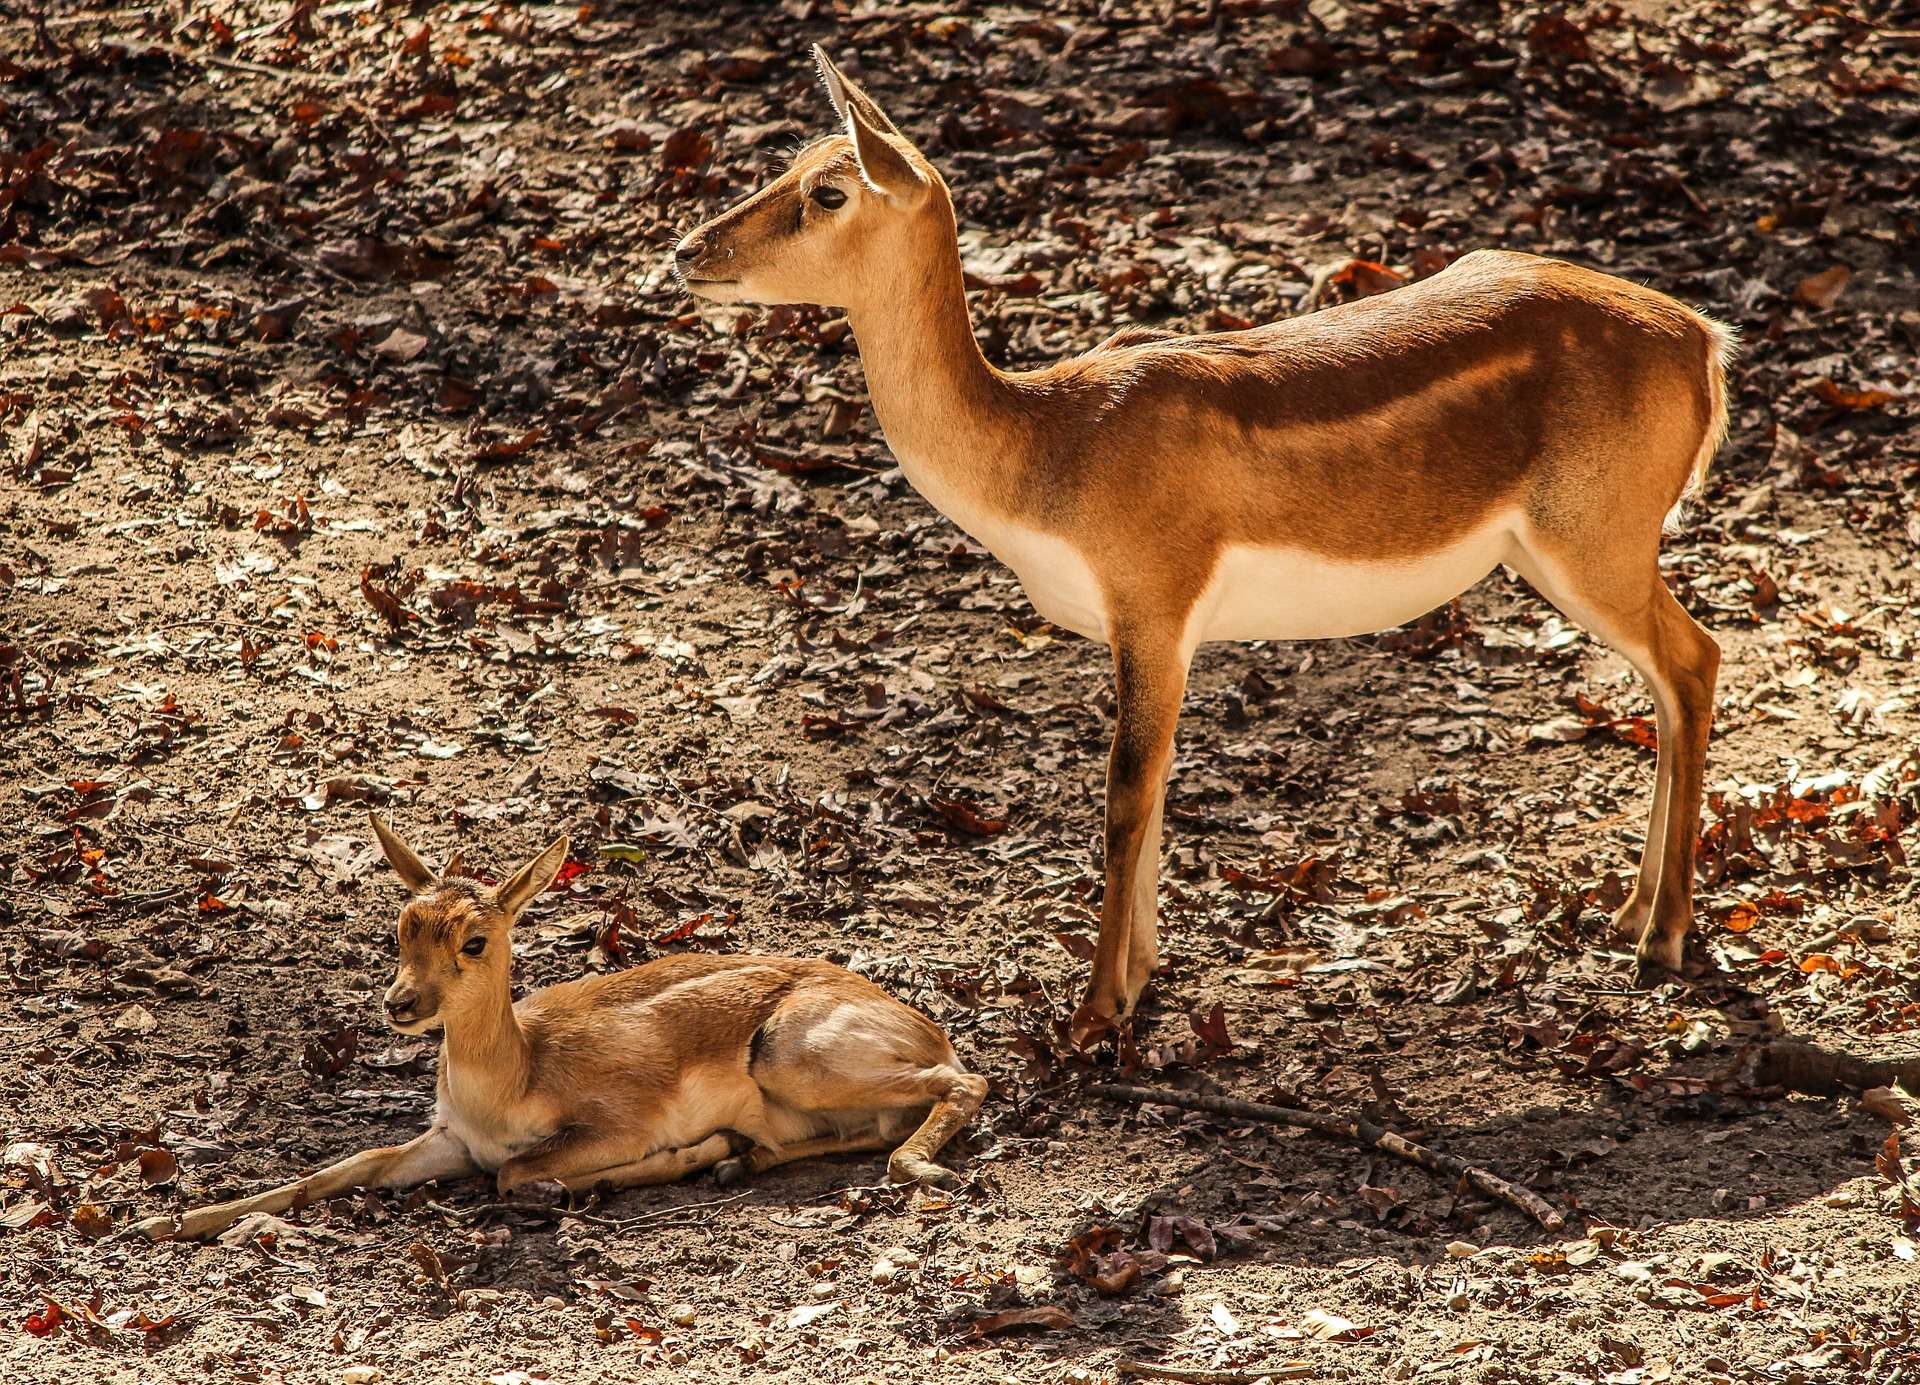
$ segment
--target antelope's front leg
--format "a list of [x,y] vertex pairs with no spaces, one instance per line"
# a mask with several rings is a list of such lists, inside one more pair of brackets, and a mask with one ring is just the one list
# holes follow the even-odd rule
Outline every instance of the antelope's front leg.
[[1176,630],[1118,627],[1115,639],[1117,714],[1107,784],[1104,883],[1101,923],[1087,994],[1070,1027],[1070,1039],[1080,1047],[1096,1041],[1118,1021],[1129,1015],[1157,964],[1157,898],[1161,810],[1190,652],[1183,649]]
[[464,1176],[479,1171],[464,1144],[443,1126],[435,1126],[406,1144],[363,1151],[306,1177],[247,1198],[192,1209],[178,1216],[160,1215],[139,1221],[130,1229],[153,1240],[200,1239],[222,1232],[243,1217],[256,1212],[275,1214],[356,1188],[404,1188],[439,1179]]

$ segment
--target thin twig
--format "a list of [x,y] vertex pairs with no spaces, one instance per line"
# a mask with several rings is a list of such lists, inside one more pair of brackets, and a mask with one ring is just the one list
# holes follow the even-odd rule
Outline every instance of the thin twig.
[[1528,1188],[1508,1182],[1484,1168],[1432,1150],[1360,1118],[1348,1118],[1226,1097],[1112,1083],[1095,1083],[1087,1088],[1092,1094],[1112,1100],[1138,1104],[1157,1104],[1242,1119],[1298,1127],[1384,1151],[1435,1172],[1466,1180],[1481,1191],[1523,1211],[1548,1230],[1562,1230],[1565,1217]]
[[1233,1370],[1171,1367],[1124,1358],[1116,1362],[1116,1370],[1123,1375],[1188,1382],[1192,1385],[1256,1385],[1259,1381],[1298,1378],[1311,1373],[1311,1364],[1304,1362],[1292,1362],[1266,1369]]

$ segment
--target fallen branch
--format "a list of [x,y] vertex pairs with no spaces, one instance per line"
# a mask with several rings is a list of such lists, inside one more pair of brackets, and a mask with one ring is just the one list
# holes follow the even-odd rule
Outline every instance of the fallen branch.
[[1802,1040],[1776,1038],[1761,1050],[1755,1062],[1755,1085],[1774,1086],[1806,1095],[1831,1096],[1846,1092],[1898,1085],[1920,1093],[1920,1059],[1901,1061],[1876,1061]]
[[1087,1089],[1095,1095],[1121,1102],[1164,1105],[1252,1121],[1293,1126],[1381,1150],[1435,1172],[1467,1181],[1482,1192],[1522,1210],[1547,1230],[1561,1230],[1566,1218],[1530,1189],[1511,1183],[1485,1169],[1449,1155],[1438,1153],[1363,1119],[1342,1117],[1220,1096],[1110,1083],[1095,1083]]

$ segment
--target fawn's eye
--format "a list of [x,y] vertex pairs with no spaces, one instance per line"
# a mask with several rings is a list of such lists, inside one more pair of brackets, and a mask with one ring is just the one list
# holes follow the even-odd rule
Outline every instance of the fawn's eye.
[[846,203],[846,194],[840,189],[829,184],[821,184],[812,189],[809,196],[817,205],[827,210],[836,210]]
[[486,935],[476,935],[465,942],[460,949],[462,953],[470,957],[478,957],[484,952],[487,942]]

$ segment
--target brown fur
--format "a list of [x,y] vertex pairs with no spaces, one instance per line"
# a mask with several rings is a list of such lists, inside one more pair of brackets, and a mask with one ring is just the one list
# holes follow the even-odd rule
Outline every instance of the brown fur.
[[[979,1108],[987,1083],[963,1069],[940,1028],[865,979],[824,961],[761,957],[679,956],[547,987],[512,1003],[510,931],[515,914],[550,883],[566,855],[566,840],[557,842],[495,891],[433,876],[388,827],[374,827],[403,882],[420,896],[404,908],[396,927],[401,959],[387,997],[389,1016],[404,1032],[444,1031],[433,1126],[408,1144],[361,1153],[308,1177],[245,1199],[147,1219],[137,1229],[154,1238],[212,1236],[252,1212],[276,1213],[359,1186],[397,1187],[484,1170],[494,1172],[500,1193],[550,1183],[572,1191],[663,1182],[718,1163],[729,1177],[817,1154],[893,1147],[888,1171],[902,1181],[950,1181],[932,1158]],[[743,1159],[732,1160],[731,1131],[751,1145]],[[477,956],[461,949],[484,938]]]
[[[1717,649],[1665,590],[1656,562],[1664,519],[1699,480],[1725,429],[1726,330],[1664,295],[1600,273],[1528,255],[1482,249],[1399,291],[1250,330],[1189,337],[1125,328],[1089,353],[1034,372],[1003,372],[985,361],[970,328],[951,197],[938,172],[816,48],[815,55],[846,133],[809,146],[782,177],[684,238],[675,257],[690,290],[717,301],[819,302],[848,311],[881,427],[930,500],[980,530],[1004,520],[1063,542],[1085,563],[1102,595],[1120,693],[1108,795],[1107,884],[1099,949],[1077,1031],[1089,1037],[1129,1010],[1153,968],[1160,800],[1191,649],[1184,630],[1229,548],[1280,549],[1344,560],[1393,561],[1435,554],[1495,516],[1524,515],[1526,534],[1507,561],[1635,664],[1653,688],[1663,737],[1649,843],[1636,891],[1619,918],[1644,961],[1676,968],[1691,919],[1692,852]],[[825,184],[845,195],[845,206],[823,211],[813,193]]]

